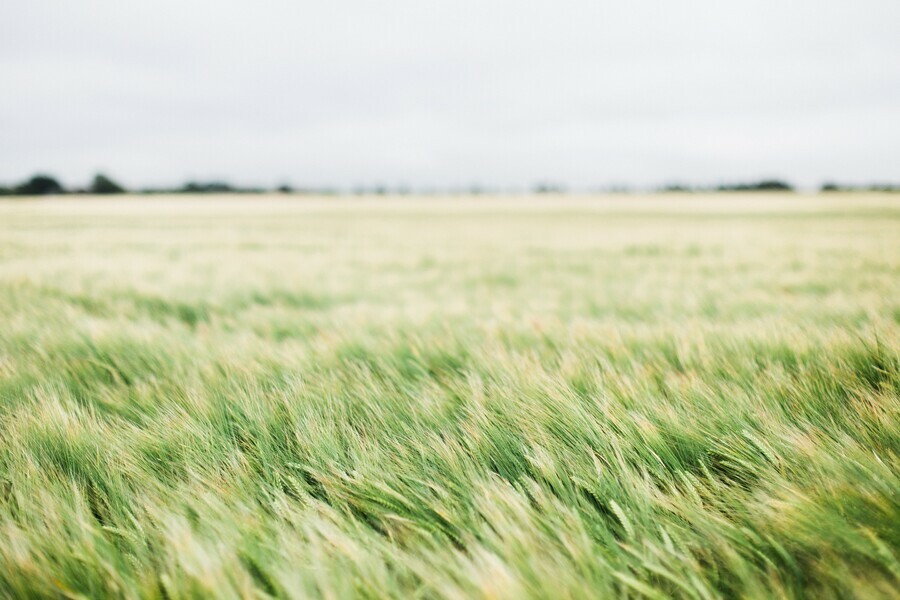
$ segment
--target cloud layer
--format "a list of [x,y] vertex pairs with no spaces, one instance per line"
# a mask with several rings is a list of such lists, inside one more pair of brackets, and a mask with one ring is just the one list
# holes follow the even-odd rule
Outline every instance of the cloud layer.
[[237,183],[353,186],[378,184],[526,186],[544,180],[583,188],[618,182],[648,185],[675,180],[699,183],[778,176],[809,186],[828,178],[850,182],[900,178],[900,4],[893,0],[860,2],[764,1],[729,3],[701,0],[654,2],[457,0],[450,2],[337,0],[323,4],[282,0],[127,3],[114,0],[31,0],[6,7],[0,26],[0,133],[0,181],[13,181],[43,168],[76,185],[101,168],[132,185],[167,185],[188,178],[226,178]]

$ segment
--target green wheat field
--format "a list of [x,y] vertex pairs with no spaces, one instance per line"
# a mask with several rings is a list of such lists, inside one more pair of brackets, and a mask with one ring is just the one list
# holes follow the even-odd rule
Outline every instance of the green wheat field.
[[887,194],[406,198],[186,197],[72,198],[0,202],[0,598],[101,598],[898,598],[900,587],[900,199]]

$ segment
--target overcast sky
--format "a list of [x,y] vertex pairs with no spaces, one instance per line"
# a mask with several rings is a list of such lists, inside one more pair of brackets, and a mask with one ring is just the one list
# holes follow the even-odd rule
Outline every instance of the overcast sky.
[[828,179],[852,182],[900,180],[900,1],[896,0],[655,0],[443,0],[329,0],[324,3],[298,0],[27,0],[5,3],[0,22],[0,182],[15,182],[41,169],[72,185],[83,185],[99,169],[132,186],[177,184],[188,178],[224,178],[234,183],[354,186],[375,184],[527,186],[542,180],[583,188],[618,183],[646,186],[678,180],[697,184],[781,176],[806,187]]

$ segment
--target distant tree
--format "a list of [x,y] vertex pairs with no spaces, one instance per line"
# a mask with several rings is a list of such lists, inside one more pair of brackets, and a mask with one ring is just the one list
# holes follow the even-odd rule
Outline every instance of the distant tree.
[[0,196],[5,196],[13,194],[13,190],[9,188],[0,186]]
[[563,185],[546,182],[542,182],[534,185],[531,191],[536,194],[561,194],[565,192]]
[[777,180],[763,180],[755,185],[755,189],[761,191],[793,191],[793,186],[783,181]]
[[87,191],[93,194],[120,194],[126,192],[125,188],[103,174],[98,173],[95,176],[90,186]]
[[727,184],[720,185],[715,189],[718,191],[793,191],[794,189],[790,184],[780,180],[768,179],[753,183]]
[[179,191],[187,193],[217,193],[232,192],[236,190],[229,184],[224,182],[196,182],[192,181],[185,184]]
[[62,194],[66,192],[63,186],[54,178],[48,175],[40,174],[34,176],[27,181],[17,186],[13,190],[15,194],[22,195],[43,195]]
[[667,184],[660,188],[660,192],[670,192],[674,193],[689,192],[693,190],[687,185],[679,183],[670,183],[672,184]]
[[290,185],[286,184],[282,184],[276,188],[277,191],[281,193],[288,194],[293,193],[294,189]]
[[885,183],[878,183],[869,185],[865,189],[869,191],[880,192],[895,192],[900,191],[900,185]]
[[838,184],[830,182],[826,182],[821,187],[821,192],[836,192],[841,190],[841,188]]

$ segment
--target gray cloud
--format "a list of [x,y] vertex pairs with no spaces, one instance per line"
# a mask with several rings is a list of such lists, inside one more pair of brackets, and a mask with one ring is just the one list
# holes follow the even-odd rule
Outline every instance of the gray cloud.
[[366,183],[525,185],[547,179],[581,187],[626,181],[643,186],[674,179],[699,182],[781,176],[809,186],[829,177],[847,181],[896,180],[900,172],[900,6],[895,0],[859,2],[775,1],[728,3],[703,0],[680,2],[520,2],[459,0],[439,3],[406,0],[307,2],[279,0],[124,3],[119,0],[31,0],[6,7],[0,27],[0,180],[14,181],[40,168],[54,172],[70,183],[83,183],[97,169],[105,169],[132,185],[171,184],[189,177],[226,177],[236,182],[352,185]]

